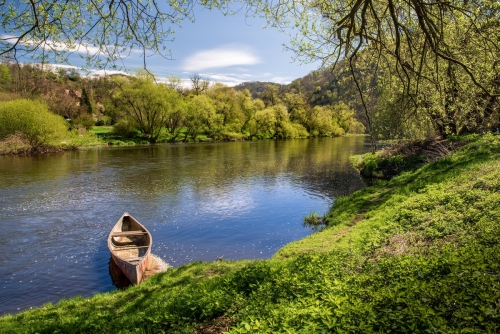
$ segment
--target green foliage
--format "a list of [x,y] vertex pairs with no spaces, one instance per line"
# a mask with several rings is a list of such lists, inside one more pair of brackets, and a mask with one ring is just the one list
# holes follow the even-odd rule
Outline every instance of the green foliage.
[[162,128],[166,125],[170,114],[176,110],[176,105],[179,101],[179,96],[178,92],[162,84],[156,84],[153,79],[149,74],[140,72],[134,80],[128,81],[120,78],[117,83],[121,89],[116,91],[114,98],[120,106],[126,117],[132,120],[136,125],[138,129],[151,143],[155,143],[158,139],[161,133]]
[[401,155],[387,156],[382,156],[378,154],[365,153],[367,154],[351,156],[350,160],[351,164],[365,177],[385,178],[389,178],[405,169],[418,167],[422,161],[422,159],[418,159],[418,161],[408,159],[407,161]]
[[0,67],[0,85],[7,85],[11,83],[12,79],[11,73],[9,68],[7,65],[3,64],[1,64]]
[[126,119],[122,119],[115,124],[113,126],[113,130],[110,134],[118,136],[125,138],[129,138],[133,137],[137,135],[137,127],[134,121]]
[[91,114],[83,113],[70,121],[72,127],[76,129],[80,128],[84,128],[87,130],[89,130],[94,126],[95,122],[93,117]]
[[9,135],[20,133],[25,137],[32,146],[37,146],[47,144],[59,144],[62,139],[68,136],[67,125],[63,118],[53,114],[48,110],[46,105],[40,102],[25,100],[13,100],[15,101],[0,102],[0,139],[4,138]]

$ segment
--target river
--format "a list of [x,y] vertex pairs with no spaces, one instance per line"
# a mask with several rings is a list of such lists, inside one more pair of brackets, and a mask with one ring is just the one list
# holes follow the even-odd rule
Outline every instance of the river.
[[337,196],[351,193],[365,186],[358,174],[348,163],[348,156],[368,151],[369,147],[364,137],[276,141],[271,140],[222,143],[181,144],[102,149],[91,149],[41,156],[0,156],[0,314],[12,313],[75,296],[86,296],[114,289],[108,270],[109,252],[107,248],[107,235],[123,212],[128,212],[148,228],[154,238],[152,252],[174,267],[193,261],[213,261],[221,255],[226,259],[263,259],[271,257],[283,245],[308,235],[312,231],[302,226],[302,218],[313,211],[323,215]]

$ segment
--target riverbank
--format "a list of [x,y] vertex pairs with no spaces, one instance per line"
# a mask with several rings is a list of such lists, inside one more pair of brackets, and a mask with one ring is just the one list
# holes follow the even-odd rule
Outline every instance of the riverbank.
[[327,226],[324,230],[285,246],[271,260],[243,261],[195,262],[154,276],[143,284],[126,290],[95,295],[90,298],[77,298],[0,319],[0,333],[103,332],[194,332],[203,333],[228,331],[236,333],[253,332],[281,332],[350,331],[409,332],[498,331],[500,326],[498,306],[500,291],[497,283],[500,276],[500,195],[500,136],[486,135],[468,139],[469,143],[450,156],[359,191],[348,197],[339,197],[326,217]]
[[[68,151],[72,151],[82,149],[105,147],[145,146],[161,144],[182,144],[207,143],[245,141],[250,141],[259,140],[258,138],[221,139],[215,140],[204,135],[200,135],[196,140],[190,139],[184,140],[179,137],[175,141],[171,141],[167,136],[160,137],[157,143],[151,143],[140,136],[125,138],[112,134],[113,126],[94,126],[91,130],[80,135],[74,134],[69,138],[62,142],[57,144],[45,144],[34,146],[29,143],[23,135],[17,134],[8,136],[0,141],[0,155],[35,155]],[[368,135],[362,134],[346,134],[341,137],[365,137]],[[260,140],[272,139],[274,138],[261,138]],[[317,137],[303,138],[306,139],[313,139]]]

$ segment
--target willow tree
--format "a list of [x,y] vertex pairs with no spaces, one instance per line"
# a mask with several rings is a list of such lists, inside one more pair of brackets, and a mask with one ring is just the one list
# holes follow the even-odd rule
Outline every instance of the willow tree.
[[180,101],[179,93],[175,90],[163,84],[159,84],[154,81],[152,76],[142,74],[137,77],[131,78],[129,83],[126,79],[121,82],[113,97],[121,107],[122,112],[126,118],[131,119],[137,126],[141,132],[151,143],[155,143],[161,134],[162,128],[166,126],[173,111],[177,110],[177,105]]

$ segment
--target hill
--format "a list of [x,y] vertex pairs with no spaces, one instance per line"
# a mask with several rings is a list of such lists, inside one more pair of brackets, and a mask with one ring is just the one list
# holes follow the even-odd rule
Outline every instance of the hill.
[[344,103],[355,110],[356,116],[359,120],[364,120],[365,116],[357,90],[350,74],[347,70],[345,63],[341,62],[333,69],[328,68],[311,72],[304,77],[296,79],[289,84],[283,85],[265,82],[246,82],[233,87],[237,90],[241,90],[248,89],[254,98],[265,98],[266,87],[270,86],[275,88],[282,99],[287,94],[301,94],[310,107],[332,105]]

